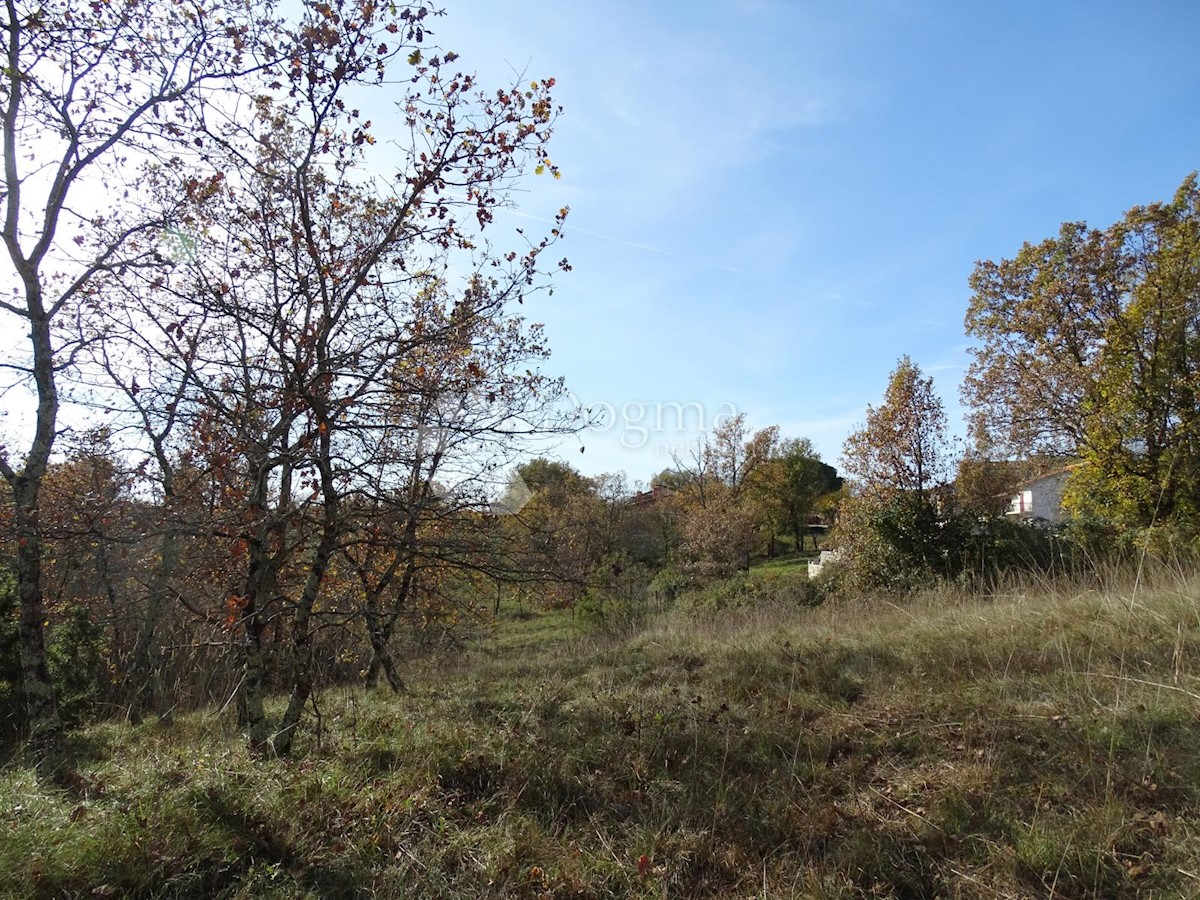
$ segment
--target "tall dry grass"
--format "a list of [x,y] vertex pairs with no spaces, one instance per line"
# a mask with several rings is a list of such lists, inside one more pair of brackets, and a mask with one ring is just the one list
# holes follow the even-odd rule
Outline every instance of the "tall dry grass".
[[182,718],[174,731],[106,724],[77,736],[73,757],[56,782],[42,781],[18,761],[0,773],[0,893],[9,896],[279,896],[609,898],[715,897],[1157,897],[1194,895],[1200,886],[1200,577],[1182,566],[1144,565],[1086,580],[1009,578],[982,595],[944,588],[899,602],[880,597],[838,601],[814,608],[774,600],[706,614],[684,606],[658,611],[633,632],[584,635],[551,618],[507,622],[496,647],[412,668],[405,696],[344,690],[326,693],[297,760],[254,762],[227,714],[211,710]]

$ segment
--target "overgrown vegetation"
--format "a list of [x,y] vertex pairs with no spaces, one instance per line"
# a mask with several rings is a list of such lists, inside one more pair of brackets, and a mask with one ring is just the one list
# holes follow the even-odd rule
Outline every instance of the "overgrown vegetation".
[[772,603],[698,614],[691,608],[664,612],[632,636],[598,641],[571,624],[570,612],[502,611],[499,643],[411,675],[405,696],[350,689],[325,695],[291,759],[252,760],[228,708],[181,716],[173,729],[110,723],[78,731],[52,782],[17,760],[0,774],[0,892],[13,896],[259,897],[809,897],[1184,896],[1200,888],[1200,841],[1193,826],[1200,797],[1200,616],[1196,579],[1156,569],[1100,591],[1059,584],[1013,585],[990,597],[920,594],[905,604],[833,601],[818,608]]
[[[737,897],[1119,896],[1200,894],[1199,786],[1200,622],[1195,561],[1200,477],[1200,189],[1191,175],[1171,203],[1136,209],[1104,232],[1078,224],[1004,262],[978,264],[966,329],[979,342],[966,384],[978,443],[966,457],[953,446],[933,383],[906,355],[845,451],[848,485],[808,441],[729,415],[640,492],[619,474],[588,477],[559,460],[525,460],[503,490],[493,479],[521,454],[520,440],[576,431],[562,381],[545,372],[545,334],[519,308],[570,263],[548,260],[569,211],[561,207],[544,236],[494,229],[525,173],[560,175],[547,150],[558,114],[551,77],[483,87],[427,29],[440,14],[420,3],[193,4],[11,2],[4,7],[2,238],[17,287],[0,309],[30,340],[6,366],[0,393],[33,392],[31,428],[0,443],[0,893],[25,897]],[[1069,476],[1064,528],[1005,520],[1014,483],[1052,463]],[[404,124],[383,150],[352,98],[384,91]],[[805,555],[835,522],[840,559],[810,582]],[[79,399],[92,409],[89,431],[66,429],[59,407]]]

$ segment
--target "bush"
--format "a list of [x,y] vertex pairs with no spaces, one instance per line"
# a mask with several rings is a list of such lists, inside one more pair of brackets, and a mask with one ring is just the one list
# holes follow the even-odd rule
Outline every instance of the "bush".
[[1191,522],[1171,522],[1162,524],[1156,524],[1130,531],[1124,536],[1132,550],[1139,553],[1144,553],[1162,562],[1171,563],[1181,562],[1191,565],[1200,555],[1200,534]]
[[646,566],[633,560],[624,552],[606,555],[591,573],[589,585],[575,605],[575,615],[582,624],[608,630],[621,629],[640,622],[645,613],[645,603],[654,583]]
[[839,593],[877,593],[903,595],[931,587],[939,578],[955,575],[962,556],[962,530],[956,517],[944,517],[930,498],[925,496],[899,494],[889,497],[854,496],[843,504],[833,541],[845,553],[835,582]]
[[681,595],[677,602],[677,606],[690,612],[707,613],[752,605],[754,601],[754,589],[750,578],[743,571],[724,578],[714,579]]
[[822,579],[827,591],[836,594],[870,594],[906,595],[930,589],[945,581],[966,586],[992,583],[997,577],[1013,573],[1043,575],[1075,573],[1086,561],[1095,559],[1095,547],[1108,542],[1093,529],[1085,534],[1042,521],[1016,521],[1000,515],[981,517],[955,508],[949,497],[943,505],[916,495],[898,495],[888,498],[854,498],[846,506],[835,537],[846,558]]
[[[48,629],[46,648],[48,668],[60,714],[66,723],[73,724],[89,717],[106,681],[104,660],[105,648],[102,628],[91,621],[86,609],[73,606],[63,621]],[[0,568],[0,737],[11,739],[18,735],[26,722],[26,707],[20,656],[18,596],[15,576],[9,568]]]
[[660,602],[670,603],[675,601],[679,595],[691,582],[684,574],[677,569],[669,566],[658,572],[650,582],[648,589],[650,599]]
[[47,661],[61,716],[69,724],[81,721],[89,717],[100,694],[104,677],[104,639],[101,627],[93,622],[85,608],[76,605],[70,609],[64,621],[49,630],[47,638]]
[[964,554],[963,574],[970,581],[985,583],[999,576],[1012,573],[1043,575],[1070,573],[1077,568],[1080,555],[1079,548],[1070,540],[1062,527],[1041,520],[1015,521],[1002,517],[993,517],[977,522],[971,532]]
[[780,605],[799,606],[819,606],[827,596],[826,583],[822,578],[814,580],[807,575],[807,568],[761,577],[758,580],[757,594],[760,602],[775,603]]
[[24,700],[21,688],[22,681],[19,648],[16,576],[6,567],[0,567],[0,734],[10,736],[18,731],[23,718]]
[[815,606],[823,602],[826,593],[822,583],[810,580],[805,570],[758,576],[753,574],[739,573],[726,578],[713,580],[702,586],[685,592],[678,598],[677,607],[691,613],[704,615],[731,609],[744,609],[774,605],[787,606]]

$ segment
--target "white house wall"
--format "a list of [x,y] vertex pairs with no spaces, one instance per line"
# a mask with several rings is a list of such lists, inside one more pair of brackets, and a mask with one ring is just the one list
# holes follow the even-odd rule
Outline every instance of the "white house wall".
[[1063,520],[1062,499],[1070,471],[1061,471],[1043,477],[1023,485],[1021,490],[1014,495],[1010,504],[1009,515],[1022,518],[1034,518],[1056,523]]

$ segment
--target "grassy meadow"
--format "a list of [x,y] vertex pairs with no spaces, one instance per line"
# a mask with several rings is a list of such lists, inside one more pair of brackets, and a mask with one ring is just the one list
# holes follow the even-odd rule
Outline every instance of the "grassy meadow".
[[293,759],[251,760],[228,708],[181,716],[171,729],[106,722],[78,732],[54,777],[41,778],[17,756],[0,770],[0,893],[6,897],[336,897],[427,898],[1174,897],[1200,895],[1200,581],[1176,572],[1095,585],[1017,585],[984,598],[945,593],[896,602],[764,603],[702,614],[685,604],[660,610],[624,633],[597,634],[561,611],[505,610],[491,635],[452,660],[409,666],[405,695],[349,689],[324,692]]

